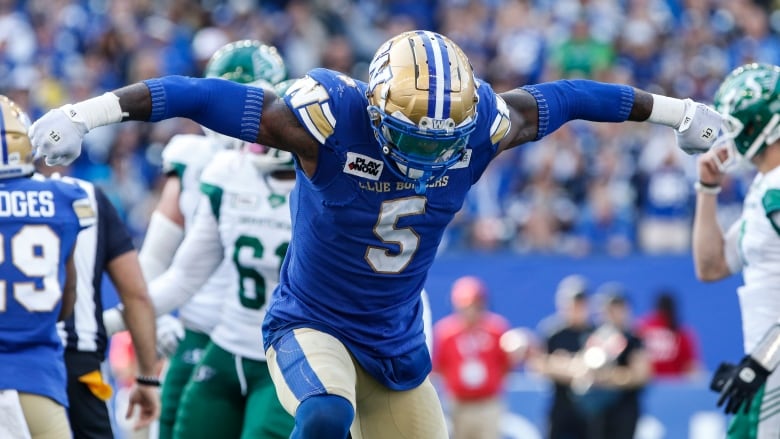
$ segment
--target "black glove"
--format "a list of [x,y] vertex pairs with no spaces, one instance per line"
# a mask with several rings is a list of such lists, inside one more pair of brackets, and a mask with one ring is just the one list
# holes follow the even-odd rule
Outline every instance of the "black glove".
[[727,363],[721,363],[713,376],[710,386],[711,390],[721,393],[716,406],[720,407],[725,403],[724,409],[726,414],[737,413],[744,402],[743,412],[747,412],[756,393],[765,382],[770,372],[747,354],[737,366]]

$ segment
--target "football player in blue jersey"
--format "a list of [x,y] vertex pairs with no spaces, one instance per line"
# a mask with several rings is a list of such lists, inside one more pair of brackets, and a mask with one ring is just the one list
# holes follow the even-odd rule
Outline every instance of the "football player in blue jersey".
[[85,191],[76,185],[40,177],[34,177],[33,150],[27,134],[29,119],[17,105],[5,96],[0,96],[0,418],[0,437],[27,438],[71,438],[71,431],[67,416],[66,371],[63,355],[63,346],[56,329],[56,322],[68,317],[72,313],[76,297],[76,276],[73,251],[78,233],[95,222],[95,216]]
[[284,96],[227,81],[169,76],[148,80],[50,111],[32,126],[31,137],[48,162],[71,162],[80,152],[82,135],[97,126],[129,120],[157,121],[174,117],[186,117],[221,133],[295,153],[297,184],[291,195],[292,237],[263,327],[264,342],[270,370],[282,405],[296,417],[293,438],[377,438],[447,438],[447,431],[440,402],[427,376],[432,368],[423,333],[421,291],[446,226],[460,208],[467,193],[494,157],[503,151],[546,136],[571,119],[605,122],[644,121],[670,126],[677,131],[679,147],[692,154],[708,150],[721,127],[721,116],[703,104],[648,93],[629,86],[582,80],[559,81],[525,86],[500,94],[475,76],[463,51],[445,36],[429,31],[408,31],[389,40],[378,49],[370,65],[368,83],[325,69],[314,69],[292,86]]

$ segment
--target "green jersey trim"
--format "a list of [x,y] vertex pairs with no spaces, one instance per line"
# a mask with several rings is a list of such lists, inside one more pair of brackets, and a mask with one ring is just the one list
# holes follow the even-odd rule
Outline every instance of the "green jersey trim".
[[222,188],[208,183],[202,182],[201,185],[201,192],[208,196],[212,212],[217,220],[219,220],[219,215],[221,203],[222,202],[223,190]]
[[777,234],[780,235],[780,226],[775,222],[773,218],[773,214],[780,210],[780,189],[768,189],[762,198],[762,202],[766,215],[770,222],[770,223]]

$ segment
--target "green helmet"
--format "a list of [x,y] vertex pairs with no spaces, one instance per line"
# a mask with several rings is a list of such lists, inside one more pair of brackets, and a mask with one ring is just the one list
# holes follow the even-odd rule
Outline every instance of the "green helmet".
[[733,140],[734,146],[740,155],[749,160],[780,137],[780,67],[772,65],[752,63],[741,66],[732,71],[724,80],[715,95],[714,108],[724,116],[724,136]]
[[205,71],[205,77],[217,77],[245,84],[263,81],[274,85],[286,79],[287,74],[284,62],[275,47],[264,44],[256,40],[240,40],[228,44],[217,50],[208,62]]
[[[287,74],[285,64],[275,47],[264,44],[256,40],[239,40],[224,45],[213,54],[206,67],[204,76],[212,78],[220,78],[244,84],[273,89],[273,85],[284,80]],[[203,126],[204,133],[212,140],[215,147],[225,149],[239,149],[243,145],[243,141],[220,134]]]

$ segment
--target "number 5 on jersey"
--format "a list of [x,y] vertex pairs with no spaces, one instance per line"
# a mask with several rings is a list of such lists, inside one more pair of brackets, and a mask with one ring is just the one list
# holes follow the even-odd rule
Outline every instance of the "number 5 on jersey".
[[425,213],[426,198],[418,196],[387,201],[383,202],[376,225],[374,227],[374,234],[384,243],[399,245],[400,250],[399,254],[392,254],[387,248],[381,247],[369,246],[365,258],[374,271],[381,273],[393,274],[401,272],[411,261],[420,244],[420,236],[410,227],[398,228],[397,223],[400,217],[412,215],[420,215]]

